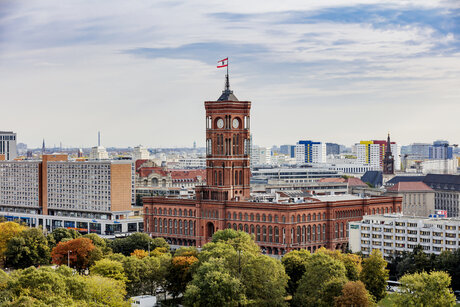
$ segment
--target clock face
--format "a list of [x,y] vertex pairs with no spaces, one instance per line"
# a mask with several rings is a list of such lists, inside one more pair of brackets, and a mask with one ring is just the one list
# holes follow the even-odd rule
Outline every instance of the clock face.
[[235,128],[235,129],[239,127],[239,120],[235,118],[234,120],[233,118],[233,128]]
[[223,128],[224,124],[224,123],[223,119],[219,119],[217,122],[217,127],[219,128]]

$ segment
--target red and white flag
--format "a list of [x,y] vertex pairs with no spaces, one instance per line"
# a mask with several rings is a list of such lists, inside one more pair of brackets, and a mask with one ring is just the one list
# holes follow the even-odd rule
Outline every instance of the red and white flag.
[[225,58],[225,59],[218,61],[218,64],[217,68],[221,68],[229,66],[228,65],[228,58]]

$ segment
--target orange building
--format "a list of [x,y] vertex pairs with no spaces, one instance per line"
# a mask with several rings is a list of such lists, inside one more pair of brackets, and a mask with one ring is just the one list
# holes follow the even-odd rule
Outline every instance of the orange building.
[[395,197],[361,198],[349,195],[318,197],[314,199],[307,199],[302,202],[254,202],[250,196],[250,114],[251,102],[238,100],[230,89],[227,76],[226,87],[218,101],[205,101],[206,121],[207,185],[196,187],[196,199],[153,197],[144,197],[144,221],[145,231],[156,237],[164,237],[170,244],[201,247],[210,240],[215,231],[227,228],[242,230],[252,234],[264,252],[274,255],[281,255],[293,249],[306,249],[313,251],[321,247],[332,249],[346,249],[348,245],[348,222],[361,220],[364,214],[380,214],[401,211],[401,198]]

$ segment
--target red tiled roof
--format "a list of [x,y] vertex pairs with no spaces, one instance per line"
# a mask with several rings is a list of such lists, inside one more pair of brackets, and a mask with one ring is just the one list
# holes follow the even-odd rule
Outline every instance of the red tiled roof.
[[351,177],[347,179],[348,186],[362,186],[367,187],[367,184],[362,181],[362,180],[358,178]]
[[180,179],[195,179],[199,176],[203,179],[207,178],[206,177],[206,170],[204,169],[200,169],[196,170],[170,170],[171,175],[173,180]]
[[329,183],[343,183],[347,181],[343,178],[323,178],[318,181],[318,182]]
[[424,183],[420,181],[418,182],[400,182],[389,188],[387,191],[391,192],[408,191],[434,191],[434,190]]

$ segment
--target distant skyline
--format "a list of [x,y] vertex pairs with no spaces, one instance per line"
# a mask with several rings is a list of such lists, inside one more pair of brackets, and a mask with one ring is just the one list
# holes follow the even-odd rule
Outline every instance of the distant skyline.
[[453,144],[460,143],[458,120],[460,109],[460,2],[455,0],[363,1],[234,1],[228,2],[195,0],[183,2],[176,1],[130,2],[117,0],[105,1],[19,1],[0,1],[0,93],[1,111],[0,130],[16,131],[18,141],[33,147],[40,147],[44,137],[47,144],[90,147],[97,145],[97,130],[102,132],[102,144],[106,147],[133,147],[141,144],[147,147],[191,147],[194,141],[202,148],[205,139],[204,100],[217,100],[223,88],[225,70],[216,68],[217,61],[229,56],[231,87],[238,99],[252,101],[251,128],[255,144],[266,146],[292,144],[302,138],[351,145],[361,140],[382,139],[390,132],[393,140],[402,145],[444,139]]

